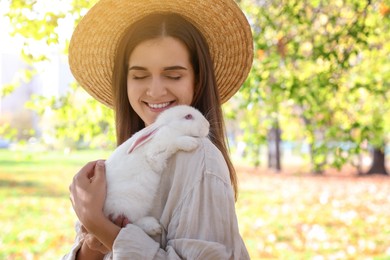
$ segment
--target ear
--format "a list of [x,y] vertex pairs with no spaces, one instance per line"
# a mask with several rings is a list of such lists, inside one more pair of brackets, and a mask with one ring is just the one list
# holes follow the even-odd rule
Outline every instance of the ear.
[[154,124],[151,125],[143,129],[139,134],[131,145],[127,152],[128,154],[132,152],[136,149],[138,148],[152,139],[154,135],[158,130],[161,127]]

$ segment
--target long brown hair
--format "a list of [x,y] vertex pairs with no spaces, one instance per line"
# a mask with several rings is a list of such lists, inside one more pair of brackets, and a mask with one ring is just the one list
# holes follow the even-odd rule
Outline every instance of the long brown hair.
[[127,89],[128,60],[135,47],[143,41],[166,36],[171,36],[183,42],[188,49],[195,76],[195,86],[194,97],[191,105],[196,108],[207,117],[210,123],[210,139],[222,153],[229,168],[231,182],[237,198],[237,180],[235,170],[229,156],[225,128],[220,99],[216,82],[212,60],[207,43],[200,32],[189,22],[179,15],[175,14],[154,14],[146,17],[133,24],[126,32],[121,41],[118,47],[115,59],[113,74],[113,87],[114,105],[116,121],[117,145],[121,144],[135,133],[145,127],[144,123],[131,107],[128,100]]

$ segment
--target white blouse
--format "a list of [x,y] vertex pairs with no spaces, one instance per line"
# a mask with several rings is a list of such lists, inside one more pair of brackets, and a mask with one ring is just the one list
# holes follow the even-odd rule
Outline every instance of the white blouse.
[[[222,259],[249,259],[248,253],[239,232],[235,208],[234,195],[230,180],[228,167],[221,153],[209,139],[203,138],[199,147],[191,152],[178,151],[168,162],[167,167],[163,172],[158,190],[153,203],[153,208],[150,215],[158,219],[163,228],[163,233],[157,237],[150,237],[142,229],[135,225],[129,224],[120,231],[113,245],[113,252],[107,255],[103,259]],[[72,249],[62,260],[68,260],[75,259],[76,254],[83,243],[83,239],[80,228],[76,228],[77,234],[75,243]]]

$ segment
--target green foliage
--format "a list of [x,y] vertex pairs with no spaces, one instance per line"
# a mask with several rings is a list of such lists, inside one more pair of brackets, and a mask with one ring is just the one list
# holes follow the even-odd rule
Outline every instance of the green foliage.
[[89,147],[94,148],[111,148],[115,147],[115,132],[113,114],[113,110],[101,104],[89,96],[75,84],[74,84],[69,92],[65,95],[59,98],[54,97],[48,98],[40,96],[34,96],[31,101],[26,104],[26,106],[38,112],[42,120],[41,125],[45,128],[43,137],[45,142],[55,148],[64,146],[75,149],[85,148]]
[[[63,146],[71,148],[100,147],[113,147],[115,142],[115,131],[113,127],[113,111],[101,105],[90,97],[84,97],[78,85],[74,84],[64,96],[59,97],[33,96],[31,100],[26,103],[26,107],[35,111],[41,116],[41,120],[43,135],[43,142],[53,148],[59,148]],[[66,54],[70,35],[61,35],[60,26],[76,24],[85,13],[96,1],[77,1],[67,2],[56,0],[49,1],[11,1],[9,11],[7,15],[13,25],[12,35],[20,35],[24,41],[24,47],[21,54],[24,60],[34,68],[49,59],[53,52],[63,49]],[[29,68],[22,73],[11,83],[2,88],[2,95],[11,93],[22,81],[28,81],[39,71]]]
[[[238,140],[248,143],[246,154],[256,166],[260,164],[259,153],[260,146],[265,144],[269,130],[277,124],[282,128],[282,140],[291,141],[303,141],[311,146],[312,169],[320,172],[328,165],[339,167],[356,159],[357,155],[366,150],[371,146],[384,148],[390,137],[389,109],[390,81],[389,61],[390,57],[389,0],[373,1],[352,0],[348,1],[331,0],[327,1],[312,0],[308,1],[288,0],[274,1],[243,0],[238,1],[246,13],[253,29],[255,50],[255,60],[249,77],[234,100],[224,106],[228,116],[234,115],[240,123],[241,132]],[[59,0],[25,1],[14,0],[9,2],[10,6],[8,16],[13,26],[12,34],[22,36],[24,43],[22,55],[29,63],[35,66],[49,58],[51,51],[61,49],[66,53],[70,35],[61,33],[61,26],[77,23],[86,12],[96,1],[81,0],[63,1]],[[72,147],[79,147],[92,142],[112,142],[112,135],[104,139],[103,134],[112,133],[112,113],[99,107],[94,100],[83,101],[81,107],[71,93],[58,99],[38,97],[32,100],[29,106],[40,111],[41,115],[52,114],[51,120],[53,128],[44,130],[50,137],[61,139],[63,143],[72,142]],[[11,92],[20,81],[20,77],[1,89],[4,95]]]
[[7,124],[8,123],[0,125],[0,137],[4,138],[8,140],[14,140],[17,135],[17,130],[11,127],[10,126],[11,125]]
[[48,59],[48,47],[57,46],[62,48],[66,54],[69,41],[69,35],[61,35],[60,27],[66,27],[70,25],[75,25],[85,13],[96,1],[76,0],[71,1],[53,0],[42,0],[38,1],[32,0],[25,1],[13,0],[10,4],[7,16],[13,26],[11,33],[13,36],[17,35],[21,36],[24,41],[24,47],[22,51],[22,57],[30,64],[43,61]]
[[33,77],[36,73],[36,69],[30,67],[28,68],[22,69],[17,72],[14,76],[12,82],[2,85],[2,87],[0,90],[0,97],[4,97],[10,94],[24,82],[24,83],[28,83]]
[[[313,170],[320,172],[328,165],[340,167],[354,158],[360,152],[364,141],[375,147],[383,147],[389,137],[389,119],[390,104],[388,98],[390,94],[389,77],[390,48],[389,17],[387,12],[384,16],[383,6],[389,6],[389,2],[376,3],[358,0],[350,1],[272,1],[264,2],[247,0],[240,3],[246,12],[253,27],[255,50],[255,56],[253,68],[249,77],[241,90],[241,108],[256,108],[246,110],[244,115],[246,140],[266,140],[267,131],[279,120],[284,140],[301,140],[310,144]],[[349,144],[343,146],[331,144],[336,142],[340,144]],[[255,127],[262,130],[251,131]]]

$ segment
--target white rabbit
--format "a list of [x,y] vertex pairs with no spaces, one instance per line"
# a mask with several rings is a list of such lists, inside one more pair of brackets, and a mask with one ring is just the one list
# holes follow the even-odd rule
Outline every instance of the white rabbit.
[[114,219],[120,215],[126,216],[130,222],[139,226],[150,235],[156,235],[162,232],[161,227],[157,220],[152,217],[147,217],[149,212],[160,181],[160,176],[166,165],[167,160],[175,153],[179,150],[190,151],[198,147],[198,139],[195,137],[206,137],[209,132],[209,123],[206,119],[199,111],[192,107],[184,105],[180,105],[169,109],[161,113],[153,124],[143,129],[136,133],[129,139],[115,149],[111,156],[105,162],[106,167],[107,193],[104,209],[104,213]]

